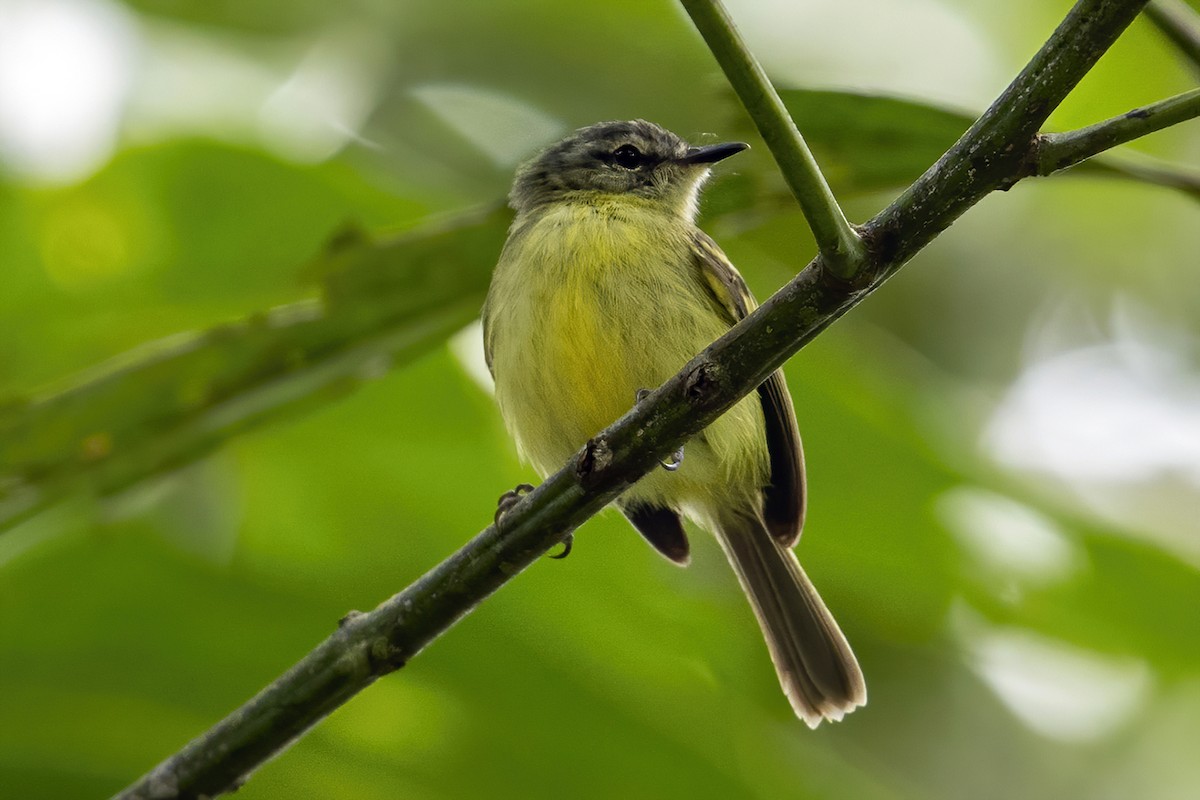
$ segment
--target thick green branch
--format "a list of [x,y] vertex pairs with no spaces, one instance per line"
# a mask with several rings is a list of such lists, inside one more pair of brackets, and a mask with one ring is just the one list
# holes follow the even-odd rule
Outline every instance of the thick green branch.
[[844,278],[850,278],[860,270],[865,260],[865,250],[861,239],[846,218],[808,146],[762,68],[743,42],[731,19],[719,0],[680,0],[706,42],[775,158],[813,233],[819,250],[831,270]]
[[1042,177],[1079,163],[1103,151],[1159,130],[1200,116],[1200,87],[1153,104],[1130,111],[1125,114],[1075,131],[1042,135],[1035,151],[1034,173]]
[[[247,704],[121,794],[121,798],[197,798],[234,789],[254,769],[375,679],[402,666],[428,643],[607,504],[693,434],[699,432],[878,285],[853,285],[833,275],[823,253],[792,281],[613,425],[597,435],[564,467],[509,511],[500,530],[492,525],[410,587],[368,614],[351,614],[328,640]],[[1082,0],[1030,64],[982,119],[904,195],[870,223],[874,276],[887,276],[986,193],[1020,179],[1025,156],[1043,119],[1119,35],[1144,3],[1109,0]]]
[[1195,71],[1200,72],[1200,16],[1184,0],[1152,0],[1144,12],[1150,20],[1180,51],[1190,62]]

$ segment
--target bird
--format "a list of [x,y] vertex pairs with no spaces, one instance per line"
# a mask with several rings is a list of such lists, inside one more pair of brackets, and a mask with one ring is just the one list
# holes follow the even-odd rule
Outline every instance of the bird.
[[[500,413],[521,455],[543,478],[560,468],[587,442],[757,306],[745,282],[714,240],[696,226],[700,191],[715,164],[748,148],[737,141],[696,147],[656,123],[640,120],[600,122],[580,129],[545,148],[517,169],[508,200],[515,215],[495,268],[482,312],[484,348]],[[732,566],[759,623],[782,688],[797,716],[814,729],[824,720],[838,720],[867,701],[861,668],[848,642],[791,549],[801,534],[807,501],[804,461],[793,404],[781,369],[685,444],[684,449],[630,487],[615,503],[651,546],[676,564],[686,565],[691,557],[685,518],[714,534]]]

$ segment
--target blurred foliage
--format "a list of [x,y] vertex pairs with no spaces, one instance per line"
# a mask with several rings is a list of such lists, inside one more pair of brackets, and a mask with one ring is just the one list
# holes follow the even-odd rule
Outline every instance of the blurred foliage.
[[[782,91],[782,97],[794,119],[804,121],[804,135],[819,157],[828,179],[845,193],[883,190],[909,185],[950,148],[972,123],[976,116],[925,102],[859,92],[791,89]],[[1080,164],[1065,175],[1094,174],[1129,179],[1178,189],[1200,201],[1200,172],[1151,163],[1118,159],[1102,155]]]
[[[0,571],[0,787],[16,798],[98,797],[115,791],[227,713],[319,641],[350,607],[368,608],[415,578],[488,521],[498,494],[525,478],[488,395],[477,386],[472,334],[441,344],[476,313],[507,219],[495,205],[518,158],[573,126],[608,118],[647,116],[690,136],[756,139],[683,15],[671,2],[446,4],[134,0],[112,9],[134,21],[145,67],[133,77],[115,153],[91,175],[61,186],[0,170],[0,527]],[[872,702],[842,724],[810,732],[791,718],[745,603],[716,549],[699,542],[693,566],[681,571],[655,557],[614,513],[581,530],[572,558],[531,569],[398,674],[378,683],[256,774],[238,797],[690,797],[939,798],[1186,797],[1200,781],[1190,755],[1200,737],[1200,560],[1193,530],[1116,509],[1197,506],[1199,470],[1166,469],[1110,482],[1008,464],[987,446],[987,434],[1014,387],[1050,355],[1104,346],[1150,348],[1175,385],[1196,385],[1200,286],[1193,278],[1200,228],[1188,197],[1136,182],[1047,179],[989,199],[787,367],[810,463],[812,512],[800,554],[863,660]],[[999,10],[947,0],[906,10],[894,57],[938,63],[939,48],[904,46],[945,17],[988,46],[974,72],[949,65],[926,97],[892,97],[886,69],[868,86],[806,86],[803,58],[787,71],[785,97],[855,219],[865,218],[931,163],[969,124],[971,115],[945,109],[946,86],[988,103],[1069,5],[1027,1]],[[760,145],[715,178],[704,202],[705,223],[763,297],[811,257],[812,244]],[[1135,26],[1055,120],[1058,128],[1104,118],[1189,86],[1188,71],[1148,26]],[[361,119],[285,117],[287,131],[352,128],[327,157],[303,159],[259,113],[310,70],[369,99]],[[177,60],[227,99],[253,88],[223,79],[225,62],[252,63],[278,85],[236,115],[201,91],[174,99],[222,124],[150,123],[149,67]],[[1200,151],[1195,123],[1136,144],[1136,150],[1194,170]],[[794,53],[819,36],[802,9],[776,2],[769,13]],[[752,45],[782,65],[757,4],[730,3]],[[822,23],[854,28],[854,13],[827,2]],[[865,0],[860,12],[899,14],[889,0]],[[852,60],[892,46],[864,40]],[[1044,648],[997,650],[1015,638]]]
[[143,348],[66,389],[34,402],[10,401],[0,415],[0,530],[41,510],[83,485],[100,496],[109,496],[202,457],[226,439],[298,405],[326,402],[352,389],[356,383],[426,352],[476,317],[487,287],[487,272],[478,266],[499,250],[507,225],[507,214],[496,212],[379,246],[348,230],[310,268],[326,278],[320,299],[279,306],[239,322]]

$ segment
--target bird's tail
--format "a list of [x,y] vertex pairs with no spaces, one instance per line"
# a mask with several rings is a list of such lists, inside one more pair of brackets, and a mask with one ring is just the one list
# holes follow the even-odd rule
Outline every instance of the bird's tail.
[[813,729],[824,720],[840,720],[847,713],[866,703],[866,687],[859,665],[845,637],[791,550],[777,543],[758,516],[728,511],[720,516],[715,526],[718,537],[757,616],[784,692],[799,717]]

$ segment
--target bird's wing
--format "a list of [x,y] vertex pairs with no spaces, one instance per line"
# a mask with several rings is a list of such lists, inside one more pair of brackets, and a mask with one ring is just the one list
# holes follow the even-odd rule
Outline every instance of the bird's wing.
[[666,507],[642,502],[623,502],[619,501],[617,505],[643,537],[660,553],[677,564],[686,565],[690,562],[690,547],[682,521],[678,513]]
[[[798,541],[803,524],[806,504],[805,475],[802,448],[794,410],[782,370],[777,370],[758,389],[765,422],[770,461],[770,483],[764,490],[764,520],[773,537],[787,547]],[[706,285],[720,306],[727,312],[731,325],[745,317],[757,304],[741,276],[715,242],[698,229],[693,236],[694,260]]]

